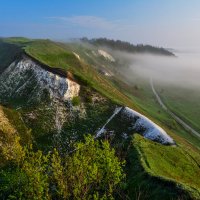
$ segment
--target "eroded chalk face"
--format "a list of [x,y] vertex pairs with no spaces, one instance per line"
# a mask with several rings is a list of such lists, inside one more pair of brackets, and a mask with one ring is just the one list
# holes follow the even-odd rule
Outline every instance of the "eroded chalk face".
[[[1,81],[4,83],[4,88],[3,86],[2,91],[4,91],[11,95],[11,94],[15,93],[15,95],[20,95],[20,92],[25,88],[31,84],[32,84],[33,88],[36,87],[41,89],[45,89],[49,92],[50,96],[50,98],[57,98],[61,99],[65,101],[70,100],[75,96],[79,95],[80,88],[79,84],[69,79],[58,75],[43,69],[38,65],[32,61],[28,59],[23,59],[15,65],[14,64],[10,65],[7,69],[2,75]],[[37,90],[38,95],[41,94],[41,90]],[[34,92],[33,90],[29,92]]]
[[71,80],[66,77],[62,77],[58,75],[44,69],[38,64],[27,58],[24,58],[17,62],[14,62],[1,74],[0,79],[0,98],[3,97],[2,102],[6,101],[8,102],[12,101],[16,103],[16,107],[21,107],[33,105],[38,105],[41,107],[39,111],[37,110],[31,111],[31,113],[28,113],[27,116],[34,116],[35,119],[38,115],[39,116],[38,112],[43,113],[50,113],[50,118],[55,122],[51,125],[55,124],[55,128],[60,131],[67,117],[70,118],[71,115],[73,115],[73,109],[79,109],[73,107],[71,103],[72,98],[79,95],[80,85],[74,81]]
[[[127,107],[117,107],[114,111],[112,115],[110,117],[101,128],[98,129],[96,133],[96,137],[99,137],[104,135],[105,133],[112,132],[116,134],[120,134],[123,138],[127,139],[129,135],[131,135],[135,133],[138,133],[142,135],[146,138],[150,140],[155,141],[162,144],[169,145],[174,145],[175,143],[174,141],[163,129],[148,118],[132,109],[131,109]],[[110,126],[109,125],[110,121],[114,120],[115,122],[111,124],[115,124]],[[120,123],[120,131],[118,125],[116,128],[116,124],[119,125]]]
[[101,49],[98,50],[99,55],[103,56],[104,58],[112,62],[115,62],[115,60],[112,55],[111,55],[107,52]]
[[163,144],[167,144],[171,145],[175,144],[174,140],[159,126],[149,119],[143,115],[127,107],[125,107],[122,111],[122,113],[121,113],[124,118],[128,118],[128,119],[132,125],[131,127],[133,131],[135,131],[141,133],[144,137],[153,141],[156,141]]

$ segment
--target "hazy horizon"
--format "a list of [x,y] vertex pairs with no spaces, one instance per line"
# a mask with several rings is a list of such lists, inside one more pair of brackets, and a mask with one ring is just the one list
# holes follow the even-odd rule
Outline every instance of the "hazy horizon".
[[[199,12],[200,8],[200,1],[196,0],[170,0],[166,1],[154,0],[133,0],[135,1],[128,0],[125,2],[121,0],[116,1],[112,0],[108,1],[104,0],[100,1],[95,0],[91,2],[88,0],[83,1],[79,0],[67,2],[63,0],[58,1],[36,0],[25,1],[25,0],[18,1],[12,0],[0,0],[2,11],[0,14],[0,36],[8,37],[11,36],[19,36],[33,38],[47,38],[59,41],[67,41],[72,38],[88,37],[89,39],[94,38],[105,37],[111,39],[117,39],[135,44],[148,44],[153,46],[166,48],[173,52],[177,57],[176,59],[159,56],[145,55],[132,55],[122,52],[123,55],[130,59],[135,73],[142,76],[154,77],[156,79],[181,85],[183,82],[187,82],[187,86],[200,87],[198,76],[200,73],[200,61],[199,57],[200,51],[200,16]],[[137,60],[137,66],[134,65]]]
[[161,46],[167,48],[183,49],[200,48],[200,16],[199,12],[200,8],[200,1],[196,0],[170,0],[166,1],[152,0],[133,0],[135,1],[128,0],[125,2],[121,0],[117,1],[112,0],[108,1],[104,0],[100,1],[95,0],[91,2],[88,0],[84,1],[78,0],[72,2],[68,2],[63,0],[57,1],[54,0],[50,1],[45,0],[41,1],[37,0],[22,1],[10,0],[0,0],[1,7],[0,20],[0,36],[6,37],[13,36],[22,36],[32,38],[47,38],[57,40],[66,40],[70,38],[78,38],[83,37],[94,38],[103,37],[122,40],[137,44],[149,44],[155,46]]

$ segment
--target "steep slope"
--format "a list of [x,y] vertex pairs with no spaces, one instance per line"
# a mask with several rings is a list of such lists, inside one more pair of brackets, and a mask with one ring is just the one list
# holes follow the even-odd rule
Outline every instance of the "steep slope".
[[[42,118],[42,116],[36,116],[44,114],[50,116],[46,120],[51,120],[51,130],[61,131],[62,126],[67,118],[67,113],[70,113],[66,107],[64,103],[79,95],[80,85],[69,79],[61,77],[57,75],[43,69],[32,61],[24,57],[23,59],[16,63],[17,62],[12,63],[2,74],[0,79],[1,83],[2,83],[0,87],[1,101],[4,103],[8,103],[19,108],[20,107],[29,107],[43,104],[44,105],[43,109],[38,110],[38,112],[35,110],[29,112],[25,114],[28,118],[33,120],[37,117]],[[45,130],[47,127],[46,125],[43,129]]]
[[[167,147],[139,137],[147,146],[153,144],[151,148],[151,154],[143,149],[143,145],[138,142],[129,144],[135,148],[139,157],[151,161],[150,165],[142,163],[142,171],[156,177],[162,177],[162,179],[155,184],[165,188],[165,184],[173,179],[174,185],[168,188],[173,194],[173,198],[178,196],[176,183],[189,194],[198,199],[200,193],[196,180],[190,184],[193,176],[199,173],[198,164],[195,164],[195,173],[190,173],[192,158],[199,164],[199,150],[182,138],[182,130],[178,125],[171,122],[170,116],[162,112],[157,112],[158,107],[152,103],[152,98],[148,92],[152,90],[140,90],[132,86],[127,85],[126,81],[122,81],[123,76],[114,68],[119,62],[114,56],[104,50],[97,48],[89,49],[82,46],[80,50],[76,45],[70,44],[62,44],[46,40],[13,40],[8,40],[10,44],[17,44],[22,48],[23,52],[15,61],[4,69],[0,76],[0,103],[14,108],[28,128],[32,129],[32,133],[33,139],[37,148],[47,151],[53,146],[65,149],[69,153],[71,145],[75,142],[82,139],[85,133],[90,133],[95,136],[101,130],[101,138],[110,138],[111,142],[119,154],[124,149],[123,145],[134,136],[136,132],[152,140],[166,144],[172,144],[177,143],[176,147],[171,146]],[[169,150],[166,168],[160,166],[157,168],[152,164],[160,161],[155,157],[150,155],[163,154]],[[184,149],[188,149],[193,158],[187,155],[182,155],[184,162],[180,161],[178,166],[171,152],[180,154]],[[175,172],[180,174],[180,167],[184,169],[184,165],[190,166],[185,172],[186,177],[176,177]],[[144,101],[140,101],[135,97],[140,97],[143,93],[148,94]],[[12,118],[12,109],[6,113]],[[133,189],[129,188],[129,193],[133,194]],[[92,65],[86,62],[94,60]],[[17,123],[13,121],[12,124],[14,128]],[[169,171],[173,165],[173,174]],[[90,58],[86,60],[87,52]],[[130,160],[130,154],[125,159]],[[150,180],[147,184],[153,184]],[[156,194],[158,199],[159,195],[153,190]],[[127,155],[128,150],[123,154]],[[188,186],[184,188],[184,183]],[[135,186],[140,184],[138,181]],[[105,66],[101,67],[104,62]],[[163,196],[165,192],[161,192]],[[156,199],[152,197],[148,199]]]
[[[43,120],[43,125],[40,127],[42,131],[55,132],[60,133],[65,122],[69,122],[72,118],[76,116],[84,118],[87,113],[86,111],[86,107],[83,103],[82,106],[76,107],[71,104],[73,104],[72,99],[79,96],[80,89],[80,85],[74,81],[67,78],[53,73],[44,69],[29,58],[25,56],[17,62],[14,62],[1,74],[0,79],[1,84],[0,88],[1,102],[5,104],[9,104],[18,108],[23,109],[28,108],[29,110],[27,113],[25,110],[24,116],[26,116],[26,121],[30,120],[29,124],[35,120],[40,121],[43,117],[44,113],[47,118]],[[135,112],[131,123],[137,128],[132,128],[139,131],[143,129],[147,130],[154,129],[158,131],[152,134],[148,131],[143,135],[149,139],[156,140],[162,143],[169,143],[173,144],[173,140],[165,138],[164,135],[165,134],[157,125],[153,125],[150,121],[148,122],[147,117],[145,120],[139,113]],[[139,118],[145,122],[143,123],[138,120],[136,123],[136,118]],[[49,127],[46,122],[47,120],[51,122]],[[34,110],[29,108],[34,107]],[[36,128],[33,126],[31,127],[34,129]]]
[[28,145],[31,141],[31,137],[30,132],[25,125],[20,116],[16,111],[12,111],[11,109],[3,108],[5,107],[0,106],[0,165],[1,167],[8,163],[9,162],[18,162],[21,158],[23,156],[22,147],[24,145]]
[[[92,126],[90,124],[86,125],[89,121],[93,124],[92,133],[96,130],[104,119],[103,114],[106,118],[114,108],[115,104],[111,106],[111,102],[94,91],[83,85],[82,86],[74,80],[73,74],[68,73],[60,75],[56,72],[51,70],[49,66],[48,70],[42,65],[40,65],[27,56],[23,56],[20,60],[14,62],[1,74],[0,79],[1,84],[0,89],[0,102],[5,105],[10,105],[19,111],[28,127],[32,128],[35,139],[40,143],[42,142],[42,137],[45,137],[49,135],[50,140],[52,140],[52,134],[59,133],[65,129],[69,132],[68,136],[72,135],[77,131],[82,134],[83,128],[81,131],[81,124],[86,128],[85,132],[90,132]],[[102,118],[99,120],[94,117],[98,113]],[[76,123],[80,124],[76,127]]]

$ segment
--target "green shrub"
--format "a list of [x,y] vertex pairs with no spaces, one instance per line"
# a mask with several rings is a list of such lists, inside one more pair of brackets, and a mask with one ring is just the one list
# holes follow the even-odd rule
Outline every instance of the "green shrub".
[[81,102],[80,97],[78,96],[74,97],[73,97],[72,101],[72,105],[75,106],[79,106]]
[[[4,183],[0,187],[0,198],[5,199],[28,199],[39,200],[62,199],[113,199],[114,193],[125,176],[122,168],[125,162],[121,162],[115,154],[115,150],[111,148],[109,143],[105,141],[100,142],[89,135],[86,137],[84,142],[77,142],[74,146],[74,151],[67,155],[62,155],[55,149],[46,155],[40,150],[34,152],[32,148],[25,148],[25,155],[15,172],[11,173],[6,172],[4,173],[0,172],[0,180],[3,176]],[[16,178],[16,173],[19,175]]]
[[75,150],[72,155],[68,156],[63,160],[63,164],[57,151],[54,151],[52,158],[52,181],[56,186],[57,195],[57,199],[61,198],[74,199],[95,199],[95,197],[98,199],[113,199],[113,195],[115,190],[124,177],[122,166],[125,164],[119,160],[115,155],[115,150],[111,148],[109,143],[106,141],[100,142],[89,135],[90,136],[85,137],[85,142],[79,142],[75,144]]

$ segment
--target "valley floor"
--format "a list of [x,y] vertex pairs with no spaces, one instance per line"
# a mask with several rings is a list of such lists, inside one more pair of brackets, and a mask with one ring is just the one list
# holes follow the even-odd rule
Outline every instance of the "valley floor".
[[174,118],[177,122],[178,123],[187,131],[195,136],[200,139],[200,133],[195,130],[188,124],[175,114],[170,110],[169,110],[160,97],[158,93],[157,93],[153,84],[153,82],[151,79],[151,87],[154,94],[158,102],[162,108],[172,116],[172,118]]

